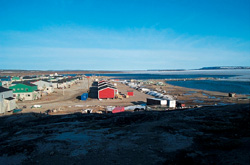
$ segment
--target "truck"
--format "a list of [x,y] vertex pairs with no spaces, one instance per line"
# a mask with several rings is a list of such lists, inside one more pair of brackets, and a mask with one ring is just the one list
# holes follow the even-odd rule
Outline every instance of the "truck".
[[142,111],[147,110],[147,108],[146,104],[143,104],[139,105],[129,106],[125,107],[125,110],[127,110],[130,111],[128,110],[133,111],[139,111],[144,110]]

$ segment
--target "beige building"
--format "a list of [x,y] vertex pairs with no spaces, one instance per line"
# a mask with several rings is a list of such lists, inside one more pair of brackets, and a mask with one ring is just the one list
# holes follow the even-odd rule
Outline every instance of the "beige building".
[[13,97],[13,91],[11,89],[3,88],[5,87],[0,87],[0,113],[7,113],[5,112],[10,111],[16,108],[16,106],[17,108],[16,101]]

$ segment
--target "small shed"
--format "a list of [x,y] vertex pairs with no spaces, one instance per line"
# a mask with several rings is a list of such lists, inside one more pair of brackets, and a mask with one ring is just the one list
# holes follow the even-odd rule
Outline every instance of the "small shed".
[[88,93],[83,93],[81,96],[81,100],[82,100],[86,101],[88,97]]
[[117,107],[113,109],[112,112],[113,113],[117,113],[124,112],[125,111],[124,107]]
[[167,100],[167,106],[170,108],[175,108],[176,106],[176,100]]
[[130,96],[134,96],[134,92],[132,90],[128,90],[130,91],[127,91],[127,95]]

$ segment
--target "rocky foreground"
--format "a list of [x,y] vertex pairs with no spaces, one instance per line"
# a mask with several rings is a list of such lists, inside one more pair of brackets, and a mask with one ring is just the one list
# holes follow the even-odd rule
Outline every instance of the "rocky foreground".
[[1,117],[0,120],[0,160],[1,164],[104,164],[205,164],[250,164],[250,104],[238,105],[219,107],[204,107],[199,109],[159,112],[145,112],[110,114],[78,114],[55,116],[46,116],[42,114],[23,114]]

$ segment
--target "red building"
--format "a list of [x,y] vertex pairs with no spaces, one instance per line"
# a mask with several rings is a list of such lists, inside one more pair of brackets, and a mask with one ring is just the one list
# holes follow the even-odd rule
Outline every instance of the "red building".
[[98,98],[100,99],[115,98],[115,90],[117,90],[113,88],[108,86],[105,86],[98,89]]
[[101,80],[103,81],[99,81],[98,84],[98,98],[100,99],[115,98],[115,97],[118,92],[117,88],[113,86],[114,85],[109,82],[110,81]]

